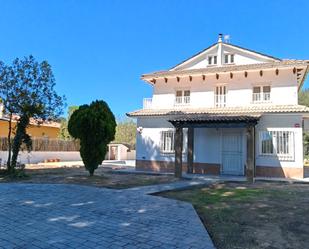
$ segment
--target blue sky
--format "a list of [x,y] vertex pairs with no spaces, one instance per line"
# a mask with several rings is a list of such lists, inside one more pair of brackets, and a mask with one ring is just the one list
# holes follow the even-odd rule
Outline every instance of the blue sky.
[[[117,117],[122,116],[127,112],[140,108],[144,97],[151,97],[152,87],[140,80],[140,74],[169,68],[213,43],[217,41],[218,33],[230,34],[232,43],[282,58],[309,59],[309,34],[308,23],[309,1],[305,0],[286,1],[282,0],[233,1],[163,0],[108,0],[89,1],[57,0],[15,0],[0,1],[0,60],[10,62],[13,58],[33,54],[38,60],[47,59],[52,66],[57,82],[57,91],[67,96],[67,105],[78,105],[101,99],[106,100]],[[308,79],[305,86],[309,86]]]

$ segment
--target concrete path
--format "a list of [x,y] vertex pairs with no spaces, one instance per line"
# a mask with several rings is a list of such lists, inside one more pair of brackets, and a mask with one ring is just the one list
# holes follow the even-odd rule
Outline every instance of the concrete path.
[[[0,225],[1,229],[0,236],[0,248],[80,248],[107,248],[111,249],[142,248],[181,248],[212,249],[214,247],[208,234],[191,204],[155,196],[145,195],[161,189],[172,188],[173,186],[168,184],[164,186],[150,187],[136,188],[125,190],[115,190],[74,185],[40,184],[0,184]],[[190,181],[186,181],[173,187],[184,187]]]
[[219,181],[214,179],[210,180],[196,180],[192,179],[194,180],[184,180],[166,184],[161,184],[146,186],[130,188],[122,191],[129,192],[135,192],[141,194],[151,194],[158,193],[166,191],[175,190],[179,190],[188,188],[198,186],[208,185]]

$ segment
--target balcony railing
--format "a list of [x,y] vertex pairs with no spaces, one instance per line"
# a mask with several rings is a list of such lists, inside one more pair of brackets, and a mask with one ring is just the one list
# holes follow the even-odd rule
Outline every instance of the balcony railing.
[[174,105],[177,106],[189,105],[190,103],[190,96],[182,96],[178,97],[175,97],[175,100]]
[[144,98],[143,101],[143,109],[151,109],[152,107],[152,98]]
[[215,107],[225,107],[226,105],[226,95],[215,95]]
[[269,92],[265,92],[267,93],[253,93],[252,98],[252,102],[255,103],[269,103],[271,101],[271,97]]

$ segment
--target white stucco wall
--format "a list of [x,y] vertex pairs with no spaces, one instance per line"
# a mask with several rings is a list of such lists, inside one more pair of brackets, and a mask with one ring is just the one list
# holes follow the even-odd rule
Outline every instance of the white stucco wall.
[[[60,159],[60,161],[79,161],[83,160],[81,159],[79,151],[73,152],[52,152],[45,151],[43,152],[30,152],[32,153],[24,152],[20,152],[18,159],[18,162],[25,164],[32,163],[37,163],[42,162],[47,159]],[[0,156],[1,162],[2,164],[6,163],[8,155],[9,154],[5,151],[0,151]]]
[[[136,160],[143,160],[168,161],[174,161],[174,153],[164,153],[160,152],[160,132],[166,130],[173,129],[173,126],[166,120],[158,118],[140,118],[137,123],[138,127],[143,127],[141,134],[137,132],[137,149]],[[242,128],[233,129],[229,128],[222,129],[210,128],[195,128],[194,133],[194,162],[205,163],[210,163],[221,164],[221,134],[225,132],[234,132],[241,133],[243,138],[243,158],[245,163],[246,146],[245,139],[245,130]],[[187,158],[187,134],[185,129],[184,132],[184,141],[185,141],[183,153],[183,161],[186,162]]]
[[[136,160],[144,160],[167,161],[174,161],[174,153],[160,153],[160,132],[163,131],[173,129],[173,126],[167,121],[163,119],[157,118],[141,118],[137,120],[137,127],[143,127],[142,131],[141,133],[137,133],[136,138]],[[186,148],[184,148],[184,154],[183,160],[186,160]],[[186,134],[184,131],[184,138],[186,141]]]
[[[294,115],[269,114],[263,116],[256,127],[256,165],[262,166],[283,167],[303,167],[302,127],[301,129],[302,120],[302,116],[298,114]],[[174,154],[160,153],[160,131],[171,129],[174,127],[167,121],[161,118],[138,118],[137,122],[137,126],[142,128],[142,132],[137,134],[137,142],[136,146],[137,150],[136,159],[141,160],[170,161],[174,161]],[[243,160],[245,165],[246,159],[246,130],[243,128],[232,129],[232,128],[219,129],[213,128],[195,128],[194,136],[194,162],[207,163],[214,163],[221,164],[222,160],[221,155],[221,150],[222,146],[221,141],[221,134],[228,132],[237,132],[242,134],[243,142]],[[259,156],[259,131],[263,131],[269,129],[269,128],[278,129],[284,128],[295,132],[294,153],[295,153],[294,160],[290,161],[284,161],[280,160],[275,156]],[[186,161],[187,151],[185,147],[183,157],[184,162]],[[299,124],[300,128],[295,128],[295,124]],[[184,139],[187,139],[185,131],[184,133]]]
[[[203,81],[201,76],[195,77],[190,82],[189,77],[183,78],[178,83],[176,78],[169,78],[167,83],[165,83],[164,79],[158,79],[153,89],[153,93],[152,108],[166,109],[174,108],[175,94],[177,90],[191,90],[191,103],[187,107],[214,107],[214,92],[216,85],[225,84],[227,89],[227,101],[226,105],[231,107],[248,106],[253,105],[252,100],[253,87],[263,85],[271,85],[271,102],[267,104],[278,105],[296,105],[298,102],[298,89],[296,76],[291,69],[280,69],[278,77],[275,74],[275,69],[263,70],[263,77],[260,76],[259,71],[249,72],[247,77],[245,77],[243,72],[235,73],[234,72],[232,80],[229,73],[221,74],[218,80],[214,74],[206,77],[205,81]],[[258,106],[262,104],[254,104]]]
[[[283,115],[278,114],[274,115],[263,115],[259,123],[256,127],[256,165],[265,166],[291,167],[302,168],[303,166],[303,139],[302,135],[303,131],[302,126],[302,116],[298,114],[290,115]],[[294,132],[294,146],[295,144],[294,153],[294,160],[288,161],[283,160],[279,160],[277,156],[259,156],[259,146],[258,141],[259,131],[263,131],[273,129],[282,129],[292,131]],[[301,127],[294,127],[299,125]]]

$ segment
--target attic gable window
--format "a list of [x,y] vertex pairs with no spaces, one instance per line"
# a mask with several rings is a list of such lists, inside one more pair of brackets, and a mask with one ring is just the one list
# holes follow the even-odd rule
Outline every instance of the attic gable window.
[[234,54],[225,54],[224,59],[224,63],[227,64],[233,64],[234,62]]
[[208,65],[217,65],[217,56],[208,56]]

